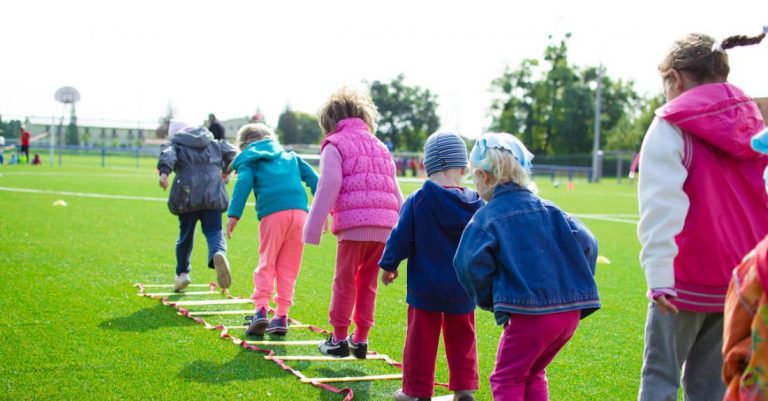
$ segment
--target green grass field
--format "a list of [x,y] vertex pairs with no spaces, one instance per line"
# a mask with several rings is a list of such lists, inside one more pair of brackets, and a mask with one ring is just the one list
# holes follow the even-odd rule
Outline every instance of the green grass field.
[[[169,213],[163,199],[168,195],[158,187],[153,160],[142,160],[137,169],[135,159],[117,160],[102,169],[95,158],[69,156],[62,167],[39,166],[0,166],[0,361],[0,399],[152,399],[339,400],[344,397],[302,383],[260,355],[233,345],[157,301],[137,296],[133,283],[172,283],[177,219]],[[600,254],[609,258],[613,264],[598,266],[597,280],[604,308],[582,322],[575,336],[548,369],[551,400],[626,400],[636,398],[642,355],[643,329],[646,310],[645,285],[637,259],[639,249],[633,222],[638,219],[634,185],[607,180],[600,184],[576,183],[573,193],[555,187],[544,177],[538,182],[542,195],[574,214],[601,215],[583,219],[600,241]],[[319,247],[307,246],[291,315],[297,320],[326,328],[335,256],[335,238],[327,233]],[[405,326],[405,274],[389,287],[380,286],[374,330],[370,339],[370,348],[401,361]],[[232,294],[248,297],[252,289],[252,272],[257,263],[258,227],[253,208],[249,207],[227,247],[233,273]],[[493,369],[500,329],[489,312],[476,312],[481,385],[477,400],[491,400],[488,378]],[[297,362],[290,364],[310,377],[398,373],[379,361],[360,362]],[[356,400],[390,400],[400,381],[351,383]],[[195,284],[214,280],[214,273],[205,267],[205,242],[198,228],[192,275]],[[299,348],[278,347],[277,352],[315,355],[314,346]],[[447,382],[448,376],[444,356],[438,358],[437,381]],[[323,339],[297,328],[289,333],[288,339]],[[242,324],[243,316],[208,318],[213,323]],[[95,198],[82,193],[146,197],[142,199]],[[411,193],[419,184],[402,184],[403,193]],[[16,192],[14,187],[58,192]],[[51,207],[58,198],[66,201],[69,207]]]

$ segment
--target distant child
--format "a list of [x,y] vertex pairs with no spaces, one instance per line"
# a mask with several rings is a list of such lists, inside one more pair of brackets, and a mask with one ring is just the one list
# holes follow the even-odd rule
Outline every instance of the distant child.
[[768,162],[749,147],[749,139],[765,126],[755,102],[736,87],[727,82],[729,67],[726,49],[757,43],[764,37],[764,33],[758,37],[732,36],[719,43],[708,35],[690,34],[676,42],[659,66],[667,103],[656,111],[656,117],[647,131],[641,148],[638,192],[640,216],[638,236],[642,245],[640,261],[645,273],[650,301],[645,330],[645,346],[639,396],[640,401],[676,400],[681,378],[686,399],[699,401],[722,400],[725,388],[719,376],[722,359],[723,308],[727,287],[734,268],[748,251],[768,233],[767,195],[760,190],[763,170]]
[[32,163],[32,165],[41,165],[42,163],[39,154],[35,154]]
[[537,197],[535,186],[530,180],[532,155],[518,139],[507,133],[489,133],[481,136],[475,144],[470,157],[473,178],[479,194],[489,203],[477,212],[464,231],[454,261],[459,280],[471,298],[483,309],[494,312],[497,324],[505,326],[498,348],[495,369],[490,379],[494,401],[523,400],[530,401],[548,400],[548,389],[545,369],[573,335],[581,319],[601,308],[594,276],[598,245],[593,235],[581,222],[564,212],[556,204]]
[[[352,352],[356,358],[366,358],[369,332],[374,323],[374,315],[377,290],[378,263],[382,255],[385,243],[398,219],[402,198],[395,176],[395,169],[391,155],[384,144],[374,136],[377,110],[370,96],[344,88],[332,94],[319,113],[319,123],[326,136],[321,145],[320,178],[304,233],[304,243],[318,244],[329,212],[333,218],[331,230],[338,239],[336,266],[330,310],[330,322],[334,330],[328,340],[318,346],[322,354],[338,357],[347,357]],[[353,310],[355,327],[353,335],[347,338]]]
[[[724,312],[723,367],[723,377],[727,387],[724,401],[753,401],[768,400],[768,336],[768,296],[768,243],[767,235],[742,261],[735,269],[726,295]],[[768,127],[752,139],[752,148],[763,154],[768,154]],[[768,192],[768,168],[764,174],[766,192]]]
[[4,164],[4,159],[5,143],[5,138],[2,136],[0,136],[0,165]]
[[379,265],[382,269],[382,282],[388,286],[398,275],[397,268],[402,260],[408,259],[407,292],[408,313],[407,330],[403,354],[403,388],[395,394],[395,401],[409,401],[430,398],[433,394],[436,357],[442,328],[450,376],[449,389],[455,392],[457,401],[474,401],[473,393],[478,387],[478,373],[474,313],[475,305],[462,288],[453,266],[453,258],[464,228],[475,213],[484,203],[476,192],[462,186],[468,163],[466,144],[458,135],[446,132],[432,134],[427,140],[424,149],[425,166],[428,179],[421,188],[410,196],[403,205],[398,222],[388,240]]
[[20,149],[18,158],[20,162],[21,153],[25,154],[26,159],[26,163],[29,164],[29,150],[31,139],[31,133],[22,125],[20,128]]
[[225,141],[214,140],[212,135],[207,129],[193,127],[181,122],[173,121],[169,128],[169,143],[163,145],[157,167],[160,173],[159,184],[165,191],[168,185],[168,176],[172,170],[175,174],[168,202],[169,211],[179,217],[180,233],[176,246],[176,268],[175,291],[182,291],[191,283],[190,272],[190,260],[196,226],[199,219],[208,244],[208,267],[215,269],[219,286],[223,289],[228,289],[232,281],[226,254],[226,245],[222,228],[221,214],[228,208],[228,197],[224,182],[224,172],[236,153],[234,147]]
[[[266,333],[284,335],[288,332],[287,318],[289,307],[293,305],[294,288],[299,272],[304,244],[302,238],[308,210],[308,198],[302,180],[315,194],[318,178],[313,168],[294,153],[285,151],[277,141],[271,128],[261,123],[243,125],[238,134],[238,142],[241,152],[232,163],[231,169],[237,171],[237,178],[228,212],[227,235],[229,239],[240,218],[251,190],[255,194],[257,217],[259,221],[259,259],[258,266],[253,275],[254,289],[252,296],[256,311],[246,332],[249,335],[262,335]],[[277,307],[275,315],[271,322],[267,322],[267,309],[276,287],[276,300]]]

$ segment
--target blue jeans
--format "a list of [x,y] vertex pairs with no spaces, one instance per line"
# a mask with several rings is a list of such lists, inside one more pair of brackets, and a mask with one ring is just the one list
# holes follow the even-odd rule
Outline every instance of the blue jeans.
[[177,259],[176,274],[189,273],[191,269],[190,260],[193,247],[194,237],[197,221],[201,221],[202,230],[206,238],[208,247],[208,267],[213,268],[212,260],[215,253],[219,252],[226,253],[226,244],[222,227],[222,212],[213,210],[204,210],[179,215],[180,231],[179,238],[176,244],[176,255]]

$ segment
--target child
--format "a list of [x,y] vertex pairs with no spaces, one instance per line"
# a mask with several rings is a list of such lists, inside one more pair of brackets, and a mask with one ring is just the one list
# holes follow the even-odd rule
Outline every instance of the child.
[[32,163],[32,165],[41,165],[42,163],[39,154],[35,154]]
[[[768,400],[768,344],[765,340],[768,336],[768,322],[765,318],[768,310],[768,235],[742,261],[735,269],[725,299],[723,354],[723,375],[727,388],[725,401]],[[768,154],[768,128],[752,138],[752,148],[761,153]],[[768,192],[768,168],[764,174],[766,192]]]
[[226,254],[226,245],[222,229],[221,215],[228,207],[228,198],[223,179],[224,171],[235,155],[235,149],[225,141],[214,140],[212,135],[206,128],[195,128],[184,123],[173,121],[169,127],[169,143],[164,145],[160,153],[157,167],[160,175],[159,184],[165,191],[168,185],[168,176],[172,170],[176,173],[168,202],[168,207],[172,214],[178,215],[180,226],[180,234],[176,246],[177,263],[176,268],[175,291],[182,291],[191,283],[190,272],[190,260],[197,221],[200,220],[208,245],[208,266],[215,269],[219,286],[223,289],[228,289],[232,281]]
[[[391,155],[384,144],[374,136],[377,110],[369,96],[344,88],[332,95],[319,112],[319,123],[326,136],[321,145],[320,179],[304,233],[304,243],[318,244],[329,211],[333,217],[332,232],[338,239],[336,268],[329,314],[334,331],[327,341],[318,346],[322,354],[338,357],[348,357],[351,348],[355,357],[366,358],[368,334],[374,323],[375,300],[377,291],[378,262],[384,249],[384,244],[397,221],[402,198],[396,179],[394,166]],[[348,338],[348,330],[353,309],[355,326],[354,334]]]
[[639,401],[676,400],[683,364],[682,380],[686,400],[722,400],[725,388],[718,375],[722,362],[723,303],[732,270],[746,253],[768,232],[768,213],[765,209],[766,194],[758,190],[766,160],[749,148],[749,138],[764,128],[764,123],[756,104],[738,88],[727,82],[729,67],[725,49],[759,42],[765,34],[752,38],[733,36],[719,43],[707,35],[691,34],[676,42],[659,66],[667,101],[656,113],[656,117],[647,131],[641,150],[638,192],[640,217],[637,234],[642,245],[640,261],[645,273],[650,301],[645,330],[645,346],[639,393]]
[[379,265],[382,269],[382,282],[387,286],[398,276],[397,269],[402,259],[408,259],[408,279],[407,288],[408,318],[403,361],[403,388],[395,394],[395,400],[406,401],[431,398],[434,388],[435,361],[442,327],[446,353],[450,374],[449,389],[455,392],[455,400],[474,401],[473,393],[478,387],[478,374],[474,314],[475,305],[462,288],[453,267],[453,258],[464,228],[477,210],[484,204],[476,192],[461,185],[468,164],[466,145],[456,133],[434,133],[427,139],[424,150],[425,167],[428,179],[421,188],[409,197],[403,205],[398,222],[388,239]]
[[[308,211],[308,198],[301,181],[306,183],[314,195],[318,178],[314,170],[293,152],[286,152],[275,139],[275,135],[268,126],[259,123],[243,125],[238,134],[238,143],[242,151],[233,162],[231,168],[238,173],[228,213],[227,234],[230,238],[242,214],[247,199],[252,189],[256,199],[256,208],[259,225],[259,264],[253,275],[254,289],[252,296],[256,310],[255,315],[246,331],[247,335],[262,335],[266,332],[284,336],[288,331],[287,318],[289,307],[293,305],[294,288],[301,264],[303,248],[302,235]],[[267,323],[267,309],[276,287],[276,299],[277,309],[273,319]]]
[[535,186],[530,180],[532,155],[518,139],[507,133],[488,133],[477,140],[470,156],[473,178],[480,196],[489,203],[479,210],[464,230],[454,261],[459,280],[470,297],[483,309],[494,312],[497,324],[505,326],[498,348],[495,370],[490,378],[493,397],[495,401],[518,400],[548,400],[548,390],[545,369],[574,333],[580,320],[601,307],[594,278],[597,250],[596,240],[585,226],[550,202],[535,195]]

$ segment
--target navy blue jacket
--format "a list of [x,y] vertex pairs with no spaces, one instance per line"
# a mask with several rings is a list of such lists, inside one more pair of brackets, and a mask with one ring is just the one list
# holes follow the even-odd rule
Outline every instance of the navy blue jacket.
[[398,222],[387,241],[383,255],[379,265],[384,270],[395,271],[402,260],[408,259],[407,270],[407,303],[414,307],[430,311],[457,314],[465,314],[474,310],[475,304],[469,297],[460,284],[453,266],[453,258],[464,228],[478,209],[484,204],[475,191],[466,188],[462,191],[458,189],[447,189],[427,180],[421,189],[413,193],[403,204]]
[[493,311],[499,326],[507,322],[510,313],[534,315],[580,310],[583,318],[601,307],[594,278],[597,253],[597,242],[593,235],[580,221],[565,213],[554,203],[544,200],[514,183],[507,183],[497,186],[490,202],[475,215],[464,231],[454,261],[455,268],[462,285],[480,308]]

